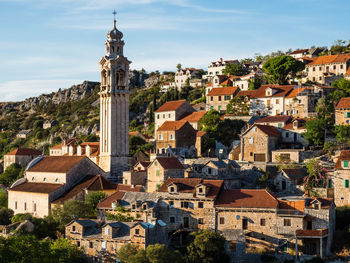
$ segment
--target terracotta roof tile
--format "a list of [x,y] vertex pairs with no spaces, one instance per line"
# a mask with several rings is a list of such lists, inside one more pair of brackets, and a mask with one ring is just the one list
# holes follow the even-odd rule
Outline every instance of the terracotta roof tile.
[[228,95],[233,95],[238,89],[238,87],[221,87],[219,88],[215,88],[211,89],[211,90],[207,95],[207,96],[211,96]]
[[287,98],[293,98],[297,96],[305,90],[305,88],[295,88],[288,94]]
[[342,150],[339,157],[338,157],[337,161],[335,165],[335,169],[343,169],[341,162],[344,161],[350,161],[350,150]]
[[126,192],[122,191],[117,191],[108,197],[102,200],[101,200],[97,206],[97,208],[104,208],[111,209],[112,207],[112,203],[120,201],[122,199]]
[[63,145],[64,144],[58,144],[58,145],[48,148],[50,149],[61,149]]
[[[255,92],[250,96],[253,98],[273,97],[285,97],[292,91],[295,86],[296,85],[262,85],[259,89],[255,90]],[[274,94],[270,96],[266,96],[266,89],[269,88],[270,88],[276,92]]]
[[159,189],[158,192],[168,192],[168,186],[171,184],[176,184],[178,187],[178,192],[183,193],[191,193],[195,194],[196,190],[195,187],[198,185],[202,184],[208,187],[209,187],[209,191],[206,197],[212,199],[216,199],[223,185],[223,180],[209,180],[198,178],[168,178]]
[[172,111],[176,110],[177,109],[183,104],[187,101],[185,100],[179,100],[175,101],[170,101],[165,103],[159,108],[154,112]]
[[316,57],[318,58],[313,61],[307,65],[318,65],[334,63],[344,63],[350,60],[350,54],[340,54],[338,55],[331,55]]
[[345,75],[348,76],[350,76],[350,67],[349,67]]
[[298,49],[294,51],[289,54],[297,54],[304,53],[308,51],[308,49]]
[[336,109],[350,109],[350,97],[345,97],[341,98],[336,107]]
[[194,112],[182,119],[180,121],[197,122],[199,122],[202,117],[206,114],[206,111],[197,111],[199,112]]
[[286,123],[287,121],[291,119],[291,116],[286,115],[282,115],[280,116],[269,116],[263,117],[257,120],[256,119],[256,123],[267,123],[282,122]]
[[135,185],[135,186],[123,184],[118,184],[117,189],[117,191],[132,192],[144,192],[144,189],[142,185]]
[[241,96],[246,97],[246,96],[250,98],[250,97],[254,97],[255,93],[256,95],[256,90],[244,90],[246,91],[241,90],[241,92],[240,90],[236,96]]
[[43,159],[29,169],[27,170],[30,172],[42,172],[61,173],[66,173],[76,165],[83,159],[88,157],[80,156],[45,156]]
[[287,176],[292,179],[299,179],[305,177],[306,175],[307,174],[305,169],[301,168],[286,168],[281,170],[285,173],[286,173]]
[[181,129],[186,123],[186,121],[166,121],[156,130],[159,131],[173,131]]
[[305,129],[306,120],[304,119],[292,119],[287,122],[289,123],[286,123],[283,127],[283,129],[288,130],[292,130],[296,129],[294,127],[294,121],[297,121],[297,129]]
[[9,189],[7,190],[12,191],[30,192],[35,193],[50,193],[55,191],[64,185],[60,184],[44,183],[38,183],[26,182]]
[[328,234],[328,228],[324,229],[306,230],[296,230],[296,236],[299,237],[320,237],[324,236]]
[[79,145],[83,146],[98,147],[100,146],[100,143],[98,142],[84,142]]
[[7,155],[36,155],[38,156],[42,154],[40,151],[34,149],[26,148],[18,148],[6,154]]
[[117,185],[116,185],[100,175],[89,175],[82,179],[84,180],[72,188],[62,196],[54,201],[53,203],[60,203],[68,200],[73,198],[80,193],[85,190],[94,191],[113,190],[117,188]]
[[256,125],[256,127],[260,129],[263,132],[268,135],[274,136],[276,137],[280,137],[281,135],[281,133],[276,127],[267,125]]
[[180,161],[175,157],[158,157],[154,160],[156,161],[165,169],[184,169],[184,167]]
[[216,203],[216,207],[224,207],[245,208],[278,208],[278,200],[265,190],[261,190],[241,189],[239,190],[224,190],[220,193]]

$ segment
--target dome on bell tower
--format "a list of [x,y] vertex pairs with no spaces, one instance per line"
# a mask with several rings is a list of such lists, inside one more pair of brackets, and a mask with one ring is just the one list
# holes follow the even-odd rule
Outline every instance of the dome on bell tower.
[[121,38],[123,37],[123,33],[119,31],[116,27],[116,21],[114,18],[114,26],[112,30],[111,30],[107,33],[107,37],[112,40],[122,39]]

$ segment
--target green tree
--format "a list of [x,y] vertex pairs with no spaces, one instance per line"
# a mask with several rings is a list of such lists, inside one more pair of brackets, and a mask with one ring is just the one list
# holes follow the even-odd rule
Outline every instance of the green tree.
[[72,263],[83,263],[88,262],[87,258],[84,255],[82,250],[81,250],[69,240],[64,238],[59,238],[50,244],[50,247],[52,258],[56,258],[57,262]]
[[23,176],[24,169],[19,165],[15,163],[14,163],[7,167],[7,168],[0,176],[0,182],[1,184],[10,185],[17,180]]
[[0,208],[7,208],[8,206],[8,198],[7,191],[4,189],[0,189]]
[[139,250],[138,246],[127,243],[118,250],[117,255],[118,258],[121,263],[126,263],[130,262],[129,260],[132,256],[136,255]]
[[217,129],[218,125],[220,121],[220,113],[214,110],[210,110],[203,116],[199,123],[199,129],[204,131],[211,132],[215,132]]
[[260,88],[263,82],[263,79],[259,77],[254,78],[250,79],[248,81],[248,86],[249,88],[247,89],[251,90],[255,90]]
[[348,143],[349,142],[350,134],[350,127],[345,125],[338,125],[340,126],[335,126],[336,136],[337,140],[340,144],[344,143]]
[[294,57],[288,56],[283,55],[281,56],[275,57],[268,60],[264,63],[263,68],[263,69],[267,76],[267,79],[270,83],[284,85],[282,84],[287,84],[290,77],[294,78],[298,72],[302,71],[305,67],[304,63],[293,58]]
[[154,147],[152,143],[148,143],[140,137],[138,136],[131,136],[129,140],[129,144],[130,154],[132,156],[136,153],[141,150],[146,151],[151,149]]
[[248,101],[245,101],[243,96],[237,96],[230,100],[230,101],[226,108],[226,113],[230,114],[234,116],[242,116],[249,115],[249,106]]
[[238,139],[239,139],[239,135],[241,131],[241,130],[245,124],[245,122],[241,120],[237,120],[224,119],[224,120],[219,122],[214,138],[218,141],[219,141],[223,144],[228,147],[230,147],[233,140]]
[[6,208],[8,207],[3,207],[1,208],[0,209],[0,225],[7,225],[11,223],[11,218],[14,214],[14,212],[10,209]]
[[307,121],[305,125],[306,129],[306,131],[303,135],[303,136],[307,141],[310,145],[321,145],[324,143],[325,135],[325,124],[326,124],[324,120],[320,119],[317,118],[317,119]]
[[242,64],[238,63],[232,63],[230,64],[226,64],[226,65],[222,72],[226,75],[229,74],[235,76],[242,76],[248,74],[248,71],[244,68]]
[[176,67],[178,71],[179,70],[183,67],[182,66],[179,62]]
[[219,234],[213,231],[207,230],[202,231],[189,234],[194,239],[187,247],[187,256],[188,262],[195,263],[208,263],[223,262],[221,263],[229,262],[229,258],[225,251],[225,238]]
[[179,263],[183,262],[182,256],[179,252],[171,250],[164,245],[162,244],[153,244],[155,245],[151,245],[146,248],[146,256],[148,260],[149,263],[169,263],[167,262]]
[[96,208],[99,202],[103,199],[107,197],[107,194],[105,192],[101,191],[97,191],[95,192],[90,192],[86,197],[86,198],[85,202],[90,205],[92,210],[95,211]]
[[312,191],[314,187],[325,187],[327,183],[327,179],[326,170],[320,165],[319,161],[311,160],[307,165],[308,174],[304,179],[304,189],[308,191],[309,195],[312,195]]

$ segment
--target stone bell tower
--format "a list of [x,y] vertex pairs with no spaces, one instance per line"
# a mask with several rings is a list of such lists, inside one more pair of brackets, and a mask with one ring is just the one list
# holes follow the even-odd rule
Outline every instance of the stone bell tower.
[[128,165],[129,145],[129,92],[128,88],[129,74],[129,65],[131,62],[123,55],[124,41],[122,40],[123,34],[116,27],[116,21],[114,18],[114,26],[112,30],[107,33],[106,50],[106,55],[100,60],[101,78],[100,101],[100,158],[99,165],[103,170],[109,174],[108,178],[116,182],[122,182],[122,172],[129,169]]

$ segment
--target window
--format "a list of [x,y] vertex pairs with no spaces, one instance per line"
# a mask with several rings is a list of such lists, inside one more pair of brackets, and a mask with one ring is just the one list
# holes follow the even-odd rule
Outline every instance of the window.
[[279,99],[276,99],[276,104],[279,104]]
[[253,152],[250,152],[250,156],[253,156]]
[[204,225],[204,219],[202,218],[198,218],[198,224],[202,225],[203,223]]
[[185,217],[183,218],[184,228],[188,228],[189,226],[189,218],[187,217]]
[[260,224],[261,226],[265,226],[266,225],[266,221],[263,217],[261,220],[260,218]]
[[169,205],[172,206],[174,206],[174,201],[169,201]]
[[136,205],[134,203],[132,206],[132,209],[136,209]]
[[322,69],[322,67],[319,67],[320,72]]
[[219,222],[221,225],[225,224],[225,218],[224,217],[220,217],[219,220]]
[[162,134],[159,134],[159,140],[163,140],[163,138]]
[[76,227],[74,226],[72,226],[72,231],[75,232],[76,231]]
[[212,173],[212,169],[210,168],[208,168],[208,174],[211,174]]
[[110,235],[110,230],[107,226],[105,229],[105,235],[108,235],[106,236]]
[[212,97],[211,95],[210,100],[213,101],[213,96]]
[[221,101],[221,96],[218,96],[218,101]]
[[249,139],[249,143],[252,144],[254,143],[254,138],[252,137],[250,138]]
[[181,204],[181,208],[188,208],[189,206],[189,202],[185,201],[182,201]]
[[27,210],[27,205],[25,201],[24,206],[24,210]]
[[345,188],[349,188],[349,181],[350,180],[346,179],[344,181],[344,186]]
[[163,118],[165,118],[165,114],[163,114]]
[[173,134],[170,134],[170,139],[173,140],[174,140],[174,138]]
[[346,118],[350,118],[350,112],[345,112],[345,116]]
[[286,132],[285,136],[286,134],[286,138],[289,138],[289,132]]
[[55,180],[56,183],[60,181],[59,180],[57,177]]
[[344,168],[348,168],[349,166],[348,162],[350,161],[343,161],[343,166]]
[[282,123],[278,123],[278,128],[282,128]]
[[284,219],[284,226],[291,226],[291,219]]
[[343,65],[340,65],[340,69],[343,69]]
[[17,200],[15,203],[15,209],[17,209]]
[[168,114],[168,118],[172,117],[171,116],[171,114]]
[[198,202],[198,208],[203,208],[204,207],[204,203],[202,202]]
[[171,216],[173,217],[170,217],[170,220],[169,220],[171,224],[175,223],[175,217]]
[[157,168],[156,172],[156,176],[160,176],[160,172]]
[[47,182],[47,178],[46,177],[42,180],[45,182]]
[[89,248],[93,248],[93,242],[89,242]]
[[139,229],[135,229],[135,235],[139,235]]
[[157,119],[160,119],[160,114],[157,114]]
[[322,79],[321,75],[319,78],[320,82]]
[[200,188],[198,189],[199,193],[202,193],[204,191],[202,190],[204,189]]
[[332,179],[328,179],[328,188],[333,188]]
[[333,68],[333,70],[336,70],[336,65],[334,65]]
[[32,177],[32,181],[35,181],[35,177]]
[[33,208],[34,212],[36,212],[36,203],[34,203],[34,207]]
[[317,68],[313,67],[313,71],[317,70],[315,69]]
[[174,187],[170,187],[170,192],[174,193],[173,192],[175,191]]
[[80,241],[76,241],[78,242],[76,243],[77,247],[80,247]]

